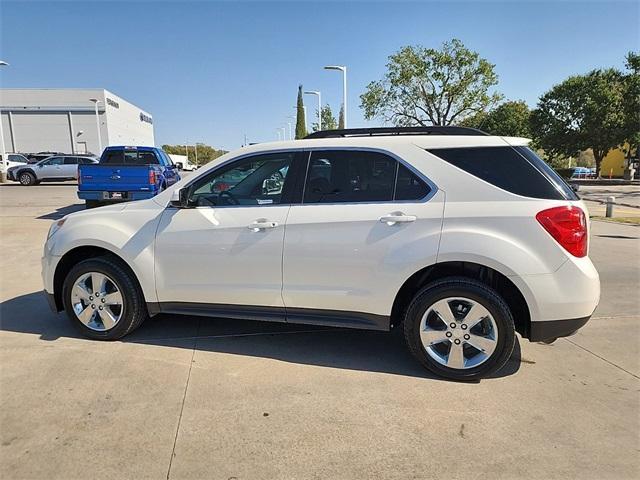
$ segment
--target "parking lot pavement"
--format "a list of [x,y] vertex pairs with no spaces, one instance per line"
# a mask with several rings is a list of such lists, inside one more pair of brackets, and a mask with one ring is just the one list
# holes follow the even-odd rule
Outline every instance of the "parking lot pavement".
[[596,185],[581,185],[579,191],[580,196],[586,199],[591,199],[595,200],[606,201],[609,196],[614,196],[617,202],[635,206],[640,208],[640,185],[620,185],[616,186]]
[[95,342],[79,337],[63,315],[52,315],[42,297],[39,258],[50,221],[78,208],[74,185],[4,186],[0,187],[0,227],[2,254],[0,308],[0,478],[386,478],[545,478],[618,479],[639,477],[638,436],[640,429],[640,378],[639,347],[640,227],[592,222],[591,254],[602,278],[602,299],[593,319],[576,335],[548,346],[521,340],[507,366],[493,378],[470,384],[437,380],[420,369],[393,334],[178,316],[158,316],[121,342]]

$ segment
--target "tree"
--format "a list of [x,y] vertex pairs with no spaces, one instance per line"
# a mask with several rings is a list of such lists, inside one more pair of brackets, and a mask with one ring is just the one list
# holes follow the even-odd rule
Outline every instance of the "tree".
[[295,138],[300,139],[304,138],[307,134],[306,127],[306,122],[304,109],[303,96],[303,86],[299,85],[298,91],[297,102],[297,108],[296,125]]
[[[323,106],[321,112],[321,121],[323,130],[329,130],[336,129],[337,125],[336,120],[328,103],[327,105]],[[317,121],[311,125],[314,132],[319,130]],[[316,119],[317,117],[317,109],[316,111]]]
[[441,50],[424,48],[420,46],[407,46],[390,56],[385,76],[382,80],[369,83],[364,94],[360,95],[361,105],[366,119],[380,118],[384,121],[400,126],[450,125],[458,123],[468,116],[484,111],[501,100],[499,93],[490,93],[490,89],[498,83],[498,77],[494,70],[495,65],[480,57],[478,53],[466,48],[460,40],[454,39],[442,44]]
[[501,104],[494,109],[488,112],[480,112],[460,122],[460,125],[480,129],[492,135],[507,136],[531,137],[530,122],[530,117],[531,113],[528,107],[524,101],[508,101]]
[[626,150],[625,155],[627,159],[636,155],[640,146],[640,53],[629,52],[626,57],[626,67],[628,71],[624,76],[624,90],[625,103],[624,114],[625,146]]
[[343,129],[345,128],[344,113],[344,104],[342,104],[339,113],[338,129]]
[[[208,145],[198,143],[197,146],[197,165],[203,165],[227,153],[227,151],[216,149]],[[163,145],[162,148],[167,154],[187,155],[189,163],[196,164],[195,149],[193,145],[186,146],[184,145]],[[188,149],[188,155],[186,154]]]
[[575,157],[583,150],[591,149],[596,163],[596,171],[599,175],[602,160],[609,150],[623,144],[627,133],[625,129],[625,90],[622,72],[612,69],[595,70],[585,75],[572,76],[543,95],[531,116],[531,125],[536,145],[542,148],[550,155],[561,155]]

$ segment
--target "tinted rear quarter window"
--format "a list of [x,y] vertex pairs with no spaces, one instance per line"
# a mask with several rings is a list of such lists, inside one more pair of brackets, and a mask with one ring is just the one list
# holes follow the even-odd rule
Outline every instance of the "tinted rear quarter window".
[[578,198],[570,187],[541,159],[527,147],[476,147],[431,149],[430,152],[449,163],[495,186],[512,193],[527,197],[545,199],[568,200],[574,200]]

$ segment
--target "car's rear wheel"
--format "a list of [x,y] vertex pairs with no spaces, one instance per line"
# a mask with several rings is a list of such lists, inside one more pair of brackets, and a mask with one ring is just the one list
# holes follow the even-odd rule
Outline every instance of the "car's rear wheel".
[[35,175],[29,172],[21,172],[19,176],[19,181],[22,185],[27,186],[31,186],[35,184],[37,179],[36,179]]
[[509,358],[513,350],[515,342],[515,330],[512,315],[506,303],[495,290],[476,280],[459,277],[449,277],[428,285],[417,293],[407,310],[403,325],[405,338],[409,349],[422,365],[437,375],[457,380],[475,380],[488,376],[502,368]]
[[140,288],[134,276],[115,258],[107,256],[85,260],[74,266],[65,278],[62,295],[66,312],[72,322],[84,335],[94,339],[111,340],[120,338],[137,328],[147,317],[146,305]]
[[97,200],[86,200],[85,203],[85,208],[88,209],[95,208],[101,206],[101,203]]

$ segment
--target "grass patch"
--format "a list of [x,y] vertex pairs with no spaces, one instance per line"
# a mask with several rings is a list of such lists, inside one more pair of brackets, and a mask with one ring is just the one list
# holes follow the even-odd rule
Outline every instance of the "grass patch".
[[599,220],[612,222],[629,224],[640,225],[640,217],[611,217],[595,216],[591,216],[591,219],[595,220]]

